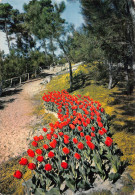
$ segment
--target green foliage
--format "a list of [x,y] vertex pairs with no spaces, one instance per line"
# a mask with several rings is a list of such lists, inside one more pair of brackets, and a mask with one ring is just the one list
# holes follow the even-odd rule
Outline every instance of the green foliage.
[[[109,82],[108,88],[110,89],[116,85],[121,78],[121,76],[119,73],[123,74],[123,69],[125,70],[127,77],[124,76],[127,82],[126,86],[127,94],[133,93],[134,83],[133,69],[134,59],[134,53],[135,53],[134,49],[135,39],[134,40],[135,29],[133,4],[131,1],[123,0],[115,1],[117,0],[108,0],[104,1],[96,0],[97,1],[89,0],[81,0],[82,9],[82,13],[84,17],[86,24],[85,26],[92,35],[97,38],[100,43],[100,48],[103,52],[104,59],[108,60],[107,64],[109,68],[108,74]],[[121,67],[118,68],[118,63],[121,63]]]
[[51,36],[55,37],[58,32],[61,26],[61,25],[64,21],[60,16],[60,12],[61,14],[64,10],[65,6],[63,2],[58,6],[56,3],[54,6],[50,0],[46,0],[34,1],[34,0],[29,3],[24,5],[25,15],[25,21],[27,26],[30,30],[37,38],[43,40],[41,39],[50,38]]
[[92,33],[91,35],[87,29],[85,29],[82,28],[75,31],[74,31],[72,40],[73,39],[70,53],[74,62],[84,61],[89,62],[99,60],[103,60],[104,56],[104,54],[100,47],[101,47],[99,39],[92,35]]
[[[132,22],[130,12],[129,14],[128,4],[126,0],[114,1],[116,0],[98,1],[100,0],[93,1],[83,0],[81,1],[82,5],[82,11],[85,18],[86,24],[90,32],[94,34],[100,41],[101,43],[101,47],[105,52],[106,56],[110,58],[115,62],[125,60],[125,58],[130,57],[132,54],[132,48],[130,51],[129,47],[131,47],[131,42],[129,42],[130,37],[132,37]],[[128,35],[127,33],[128,30]]]
[[65,57],[61,55],[62,56],[59,56],[58,60],[58,64],[63,65],[67,62]]
[[30,52],[28,58],[29,56],[29,62],[30,60],[29,64],[29,68],[30,67],[33,69],[37,69],[39,67],[45,68],[49,67],[49,66],[52,62],[52,56],[48,55],[45,55],[44,52],[40,52],[37,50],[33,51]]
[[11,52],[11,53],[4,58],[2,72],[3,70],[3,80],[6,79],[21,75],[23,72],[24,74],[25,68],[25,59],[21,56],[17,55],[13,49]]
[[94,80],[94,81],[104,85],[105,87],[108,81],[107,73],[107,69],[106,64],[102,63],[104,62],[97,61],[93,61],[93,62],[86,64],[82,65],[79,67],[78,68],[73,74],[74,82],[74,89],[78,89],[89,84],[90,84],[90,80]]
[[13,24],[12,21],[12,14],[13,8],[10,4],[6,3],[5,4],[1,3],[0,4],[0,30],[1,30],[6,33],[6,38],[8,43],[8,47],[10,48],[10,44],[9,35],[10,27],[11,29]]
[[[10,51],[12,47],[13,48],[17,48],[18,52],[23,52],[23,54],[26,54],[30,48],[34,47],[35,43],[31,35],[28,30],[24,24],[24,14],[21,13],[17,10],[13,9],[13,8],[10,4],[6,3],[5,4],[1,3],[0,6],[0,29],[4,32],[5,32],[8,45]],[[12,41],[14,38],[14,44]]]
[[51,54],[52,60],[52,64],[55,65],[56,63],[56,59],[55,52],[57,48],[55,45],[54,40],[60,36],[63,29],[63,25],[65,21],[65,20],[61,18],[60,14],[64,11],[65,7],[65,6],[64,2],[58,5],[55,3],[54,5],[50,0],[46,0],[34,1],[34,0],[24,5],[25,15],[25,24],[26,26],[35,37],[42,42],[41,47],[45,49],[46,62],[47,60],[48,62],[47,55],[50,52]]
[[[6,33],[7,42],[10,49],[10,54],[6,56],[4,61],[2,70],[3,74],[3,79],[7,79],[16,76],[20,75],[26,72],[32,72],[40,66],[44,68],[48,66],[52,63],[52,56],[45,51],[45,54],[36,50],[31,50],[35,45],[36,41],[32,35],[32,33],[37,33],[35,36],[42,40],[40,41],[45,43],[45,37],[49,38],[50,34],[53,30],[52,25],[54,22],[54,14],[56,19],[60,18],[60,13],[64,8],[63,2],[60,7],[55,5],[59,11],[59,14],[55,14],[54,7],[49,0],[43,0],[40,2],[34,1],[27,5],[24,5],[25,9],[25,13],[21,13],[17,10],[14,10],[10,4],[0,4],[0,29]],[[11,42],[12,40],[11,34],[14,34],[14,42]],[[33,22],[29,23],[30,18]],[[46,44],[45,46],[44,45],[46,51]],[[34,10],[33,8],[34,5]]]
[[45,38],[48,36],[49,36],[51,30],[50,25],[53,19],[53,6],[50,0],[46,0],[34,1],[35,0],[31,1],[30,0],[29,4],[24,4],[25,16],[25,21],[27,26],[33,34],[37,36],[39,40],[40,39]]
[[[34,71],[39,69],[39,67],[45,68],[49,66],[52,61],[52,58],[48,55],[45,57],[44,53],[37,51],[32,51],[28,53],[27,57],[25,56],[23,56],[16,52],[17,51],[12,49],[8,55],[6,56],[4,56],[1,52],[0,65],[0,72],[1,80],[3,80],[10,79],[10,78],[19,76],[25,73],[30,72],[28,73],[34,72]],[[23,80],[23,77],[22,78]]]

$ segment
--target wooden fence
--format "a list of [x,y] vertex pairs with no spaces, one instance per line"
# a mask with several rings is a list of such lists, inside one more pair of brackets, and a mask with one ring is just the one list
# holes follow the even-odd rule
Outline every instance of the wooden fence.
[[22,85],[21,84],[26,82],[27,81],[32,78],[36,78],[37,76],[37,71],[35,70],[34,72],[26,73],[21,75],[17,77],[9,78],[11,79],[3,80],[1,83],[1,88],[2,90],[6,90],[6,89],[14,87],[18,85]]

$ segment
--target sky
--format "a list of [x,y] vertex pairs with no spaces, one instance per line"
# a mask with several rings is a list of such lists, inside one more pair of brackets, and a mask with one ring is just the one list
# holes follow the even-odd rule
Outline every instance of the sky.
[[[80,26],[81,26],[82,23],[84,23],[83,18],[81,14],[81,11],[79,1],[73,2],[71,3],[66,0],[64,0],[65,4],[66,4],[66,8],[64,12],[63,11],[62,16],[65,20],[66,19],[67,22],[72,23],[74,24],[76,28]],[[14,9],[18,9],[21,13],[23,10],[23,4],[26,3],[27,3],[31,0],[0,0],[0,3],[8,3],[12,5]],[[4,50],[6,54],[7,52],[8,54],[8,49],[6,40],[5,35],[4,33],[0,31],[0,50]],[[58,3],[59,3],[63,0],[54,0]]]

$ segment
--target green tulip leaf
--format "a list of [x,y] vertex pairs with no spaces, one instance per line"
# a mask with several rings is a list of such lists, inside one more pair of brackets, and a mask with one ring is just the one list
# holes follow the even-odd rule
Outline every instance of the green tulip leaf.
[[46,194],[42,188],[36,188],[36,190],[34,194],[35,195],[45,195]]
[[75,189],[75,181],[72,179],[68,179],[67,181],[66,179],[66,184],[71,190],[75,191],[76,187]]
[[52,189],[44,194],[45,195],[60,195],[60,191],[59,188],[52,188]]
[[118,173],[112,173],[110,174],[109,175],[109,179],[113,181],[114,183],[118,178],[119,180],[120,174]]

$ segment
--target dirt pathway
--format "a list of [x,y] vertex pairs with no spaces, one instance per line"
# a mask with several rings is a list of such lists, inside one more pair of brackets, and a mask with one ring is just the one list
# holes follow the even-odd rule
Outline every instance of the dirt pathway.
[[[11,91],[8,91],[5,95],[4,93],[0,99],[0,163],[4,161],[6,161],[13,157],[20,155],[28,149],[29,140],[28,138],[31,131],[30,125],[32,124],[32,125],[36,124],[36,116],[33,116],[32,114],[34,107],[32,99],[32,97],[45,87],[39,83],[44,83],[44,79],[40,79],[40,80],[33,81],[25,84],[21,87]],[[45,77],[48,75],[53,74],[55,77],[55,74],[60,72],[61,71],[61,67],[56,67],[55,69],[51,70],[44,70],[43,73],[45,73]],[[66,72],[62,72],[63,75]]]
[[0,163],[3,161],[7,161],[9,158],[17,156],[21,154],[27,150],[28,146],[29,140],[27,139],[31,130],[29,126],[30,124],[35,123],[36,123],[36,116],[33,116],[32,113],[34,107],[32,99],[32,97],[40,91],[43,87],[44,86],[40,84],[43,80],[38,80],[24,84],[21,88],[19,88],[13,91],[11,91],[1,97],[0,98],[0,150]]

